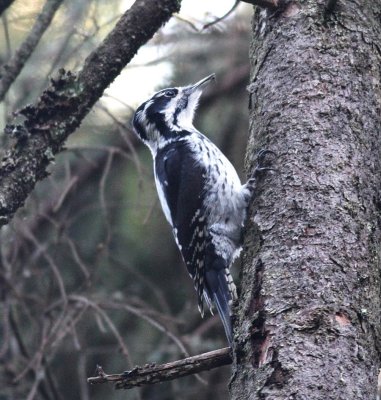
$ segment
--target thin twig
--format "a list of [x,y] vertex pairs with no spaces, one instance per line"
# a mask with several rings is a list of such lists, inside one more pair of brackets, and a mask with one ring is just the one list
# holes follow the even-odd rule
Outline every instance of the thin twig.
[[0,83],[0,101],[3,99],[9,88],[21,71],[25,64],[25,63],[33,52],[40,40],[43,34],[49,26],[57,10],[63,1],[64,0],[47,0],[41,12],[27,37],[15,54],[8,63],[1,68],[0,73],[1,78]]
[[113,151],[109,151],[105,166],[99,185],[99,197],[100,205],[105,222],[105,244],[108,245],[111,240],[111,225],[109,217],[109,211],[107,206],[106,197],[105,192],[106,194],[106,183],[111,167],[114,157]]
[[236,1],[229,11],[222,16],[209,23],[205,24],[202,29],[203,30],[208,28],[220,22],[229,16],[238,6],[240,2],[240,0],[236,0]]
[[130,362],[130,357],[129,352],[120,333],[110,318],[104,310],[96,303],[83,296],[77,295],[71,295],[70,298],[78,302],[82,303],[91,307],[103,320],[107,325],[117,341],[121,351],[129,364]]
[[[170,315],[170,308],[161,288],[158,288],[149,278],[146,274],[139,272],[139,269],[133,267],[124,262],[119,261],[117,257],[110,255],[110,262],[112,262],[113,266],[117,267],[124,270],[124,272],[127,268],[129,272],[134,279],[136,278],[146,286],[152,293],[155,297],[158,305],[162,312],[163,313]],[[172,318],[169,319],[173,322]],[[177,320],[176,323],[180,323]]]
[[32,231],[30,231],[27,226],[22,227],[24,228],[18,230],[24,235],[25,239],[26,238],[33,243],[33,244],[46,261],[52,272],[55,278],[63,301],[64,307],[66,307],[68,301],[65,287],[64,280],[60,272],[60,269],[51,255],[47,251],[46,245],[39,242],[39,241]]
[[[122,16],[119,14],[114,16],[101,25],[96,24],[97,27],[90,33],[87,32],[87,30],[83,30],[77,27],[75,29],[75,34],[83,38],[82,42],[78,43],[66,56],[66,60],[70,60],[79,54],[82,49],[86,43],[95,38],[100,29],[107,27],[110,24]],[[77,59],[72,61],[76,61],[76,65],[73,65],[75,69],[79,67]],[[54,70],[54,69],[50,71],[50,75]],[[67,64],[66,63],[61,64]]]
[[43,379],[44,375],[44,371],[42,367],[39,370],[35,371],[35,379],[33,384],[30,390],[26,399],[27,400],[32,400],[36,398],[38,388],[40,384]]
[[72,334],[75,344],[76,350],[80,350],[81,347],[75,329],[76,325],[82,318],[85,313],[88,309],[88,304],[81,304],[82,308],[78,310],[69,310],[62,322],[62,328],[58,331],[56,336],[52,342],[51,347],[53,348],[57,348],[59,343],[70,333]]
[[220,349],[168,363],[158,365],[154,364],[147,364],[133,369],[120,374],[106,374],[100,366],[97,367],[98,376],[88,378],[87,381],[92,384],[110,382],[115,383],[116,389],[129,389],[138,386],[172,380],[222,366],[232,364],[231,348],[224,348]]
[[[76,154],[82,156],[81,152],[85,151],[104,152],[108,153],[111,151],[115,154],[119,155],[129,160],[131,160],[132,159],[130,155],[122,149],[119,147],[114,146],[110,145],[74,145],[68,145],[66,148],[66,152],[70,151],[68,152],[78,153]],[[90,162],[89,158],[86,158],[86,162],[87,161],[92,164],[93,167],[96,167],[98,164],[98,160],[97,163]]]
[[69,245],[71,252],[72,256],[74,260],[80,268],[85,277],[87,281],[90,277],[90,273],[85,263],[81,258],[79,254],[76,246],[73,240],[68,236],[67,235],[66,240],[68,245]]
[[[123,308],[130,312],[138,317],[140,317],[162,332],[170,338],[179,348],[182,352],[184,356],[188,357],[189,354],[181,340],[181,339],[172,332],[165,326],[142,311],[144,310],[139,310],[136,308],[126,304],[119,305],[115,303],[116,308]],[[208,384],[202,377],[195,373],[195,378],[204,385]],[[108,306],[112,305],[112,303],[107,303]]]
[[[130,138],[127,134],[127,132],[132,132],[132,128],[129,128],[126,124],[122,122],[117,118],[115,116],[109,109],[101,104],[98,104],[98,108],[99,108],[117,124],[120,136],[126,144],[131,153],[130,159],[134,162],[139,174],[139,179],[141,179],[142,173],[142,168],[139,157],[136,151],[135,147]],[[128,110],[131,111],[131,109]]]
[[53,213],[57,213],[61,207],[67,196],[71,190],[73,186],[77,183],[78,179],[78,176],[73,176],[69,181],[65,188],[63,190],[57,202],[53,208],[53,210],[52,208]]
[[3,316],[2,317],[3,327],[2,332],[2,344],[0,348],[0,359],[2,359],[6,355],[9,348],[10,342],[10,322],[9,318],[10,310],[10,303],[8,297],[7,295],[3,301],[2,312]]
[[124,309],[134,315],[144,320],[164,334],[176,344],[179,349],[180,349],[184,356],[189,356],[188,352],[181,340],[172,332],[168,330],[166,326],[165,326],[157,320],[148,315],[144,310],[137,308],[125,303],[123,304],[119,304],[112,302],[106,302],[108,303],[98,305],[101,307],[103,306],[109,308]]
[[149,220],[150,219],[155,208],[157,208],[158,202],[158,198],[156,197],[154,197],[151,202],[151,206],[150,206],[146,215],[143,220],[142,224],[143,226],[146,225]]
[[86,354],[80,353],[79,355],[79,359],[77,367],[78,380],[80,385],[80,399],[83,400],[90,400],[89,388],[86,384]]
[[30,357],[27,364],[24,368],[13,380],[13,383],[16,384],[25,377],[26,374],[31,370],[36,373],[41,366],[42,361],[45,348],[49,339],[49,335],[47,325],[48,324],[47,320],[43,320],[42,323],[41,334],[41,338],[39,346],[37,350],[31,358]]
[[[2,19],[4,32],[6,47],[6,55],[5,53],[6,59],[9,59],[11,56],[11,47],[9,31],[8,26],[8,19],[6,14],[5,14],[0,18]],[[0,8],[1,10],[1,5]]]
[[[178,20],[179,21],[183,22],[190,26],[191,28],[197,32],[200,32],[200,30],[193,22],[186,18],[178,14],[174,14],[174,18]],[[137,66],[134,63],[133,67]]]

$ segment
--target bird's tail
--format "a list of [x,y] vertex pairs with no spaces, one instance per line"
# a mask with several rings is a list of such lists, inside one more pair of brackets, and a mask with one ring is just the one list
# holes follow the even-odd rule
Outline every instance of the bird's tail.
[[226,265],[226,263],[221,257],[217,257],[210,266],[209,264],[205,274],[206,280],[205,290],[207,290],[209,298],[213,301],[224,327],[225,333],[231,347],[233,340],[233,335],[231,317],[231,305],[236,295],[234,284],[231,277],[229,269]]
[[[226,290],[226,282],[218,288],[216,292],[213,293],[213,300],[218,312],[224,327],[225,333],[228,340],[230,346],[232,345],[233,337],[231,317],[231,299],[228,292]],[[221,276],[221,280],[225,280],[225,276]]]

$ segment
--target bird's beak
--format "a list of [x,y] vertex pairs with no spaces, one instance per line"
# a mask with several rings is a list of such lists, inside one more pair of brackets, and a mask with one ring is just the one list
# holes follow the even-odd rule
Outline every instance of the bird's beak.
[[192,93],[206,85],[211,81],[215,80],[215,75],[214,73],[202,79],[196,83],[188,87],[186,90],[189,94]]

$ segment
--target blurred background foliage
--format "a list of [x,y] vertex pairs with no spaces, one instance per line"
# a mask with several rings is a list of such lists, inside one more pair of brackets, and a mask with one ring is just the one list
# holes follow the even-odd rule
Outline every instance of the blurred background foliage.
[[[101,364],[107,373],[118,373],[144,363],[161,363],[226,346],[223,330],[218,318],[208,315],[202,320],[197,309],[195,293],[160,207],[154,186],[151,155],[132,133],[130,121],[134,108],[156,90],[166,86],[192,83],[213,72],[217,73],[217,82],[203,95],[195,125],[218,145],[233,163],[242,176],[248,122],[246,85],[249,79],[248,47],[251,7],[240,4],[226,19],[203,30],[204,25],[225,13],[234,5],[233,1],[206,1],[196,6],[192,0],[183,0],[182,11],[146,45],[107,91],[69,141],[66,149],[50,167],[50,176],[38,185],[26,205],[0,233],[0,318],[0,399],[143,399],[147,400],[228,398],[229,367],[167,383],[119,392],[106,385],[90,387],[86,382],[86,377],[95,375],[96,364]],[[35,100],[60,68],[79,70],[87,55],[103,40],[132,1],[85,1],[65,0],[0,107],[1,132],[16,110]],[[0,38],[0,63],[6,63],[24,40],[42,7],[43,1],[15,0],[2,16]],[[0,144],[4,145],[9,140],[0,132]]]

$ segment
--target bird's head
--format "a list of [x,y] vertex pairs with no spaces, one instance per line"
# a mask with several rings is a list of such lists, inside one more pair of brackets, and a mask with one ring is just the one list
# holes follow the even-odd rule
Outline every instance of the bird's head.
[[156,149],[169,140],[173,139],[186,134],[193,129],[193,119],[203,87],[208,83],[215,79],[215,73],[204,78],[195,84],[183,87],[168,88],[161,90],[139,106],[136,111],[133,120],[133,126],[135,131],[145,144],[149,146],[151,150]]

